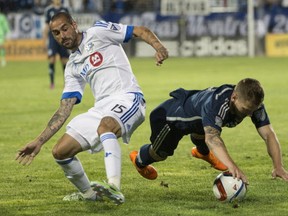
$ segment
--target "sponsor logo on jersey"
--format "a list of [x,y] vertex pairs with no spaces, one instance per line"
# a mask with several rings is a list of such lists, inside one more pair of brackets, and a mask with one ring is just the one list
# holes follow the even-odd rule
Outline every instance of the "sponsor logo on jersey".
[[80,73],[82,76],[86,76],[86,75],[90,68],[90,65],[89,64],[85,64],[85,65],[81,71]]
[[231,128],[236,127],[240,122],[241,124],[241,122],[243,119],[237,121],[236,119],[234,120],[232,120],[226,123],[225,126]]
[[103,61],[103,57],[101,53],[97,52],[94,52],[94,53],[90,55],[90,63],[95,67],[99,66],[101,65]]

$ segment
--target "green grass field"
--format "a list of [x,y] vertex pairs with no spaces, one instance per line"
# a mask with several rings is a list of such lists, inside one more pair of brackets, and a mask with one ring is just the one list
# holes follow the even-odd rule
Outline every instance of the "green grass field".
[[[149,113],[158,104],[169,97],[167,93],[179,87],[191,89],[200,89],[225,83],[237,83],[241,78],[250,77],[259,79],[266,91],[265,104],[274,128],[282,145],[283,162],[288,170],[288,132],[286,127],[288,122],[287,107],[288,80],[287,59],[283,58],[261,58],[253,59],[245,58],[169,58],[162,67],[156,67],[153,59],[131,59],[132,67],[144,92],[147,103],[146,120],[134,134],[129,145],[121,144],[123,161],[122,166],[122,191],[126,198],[126,202],[120,206],[116,206],[108,201],[100,203],[84,202],[62,202],[63,196],[75,191],[55,162],[51,154],[52,147],[64,132],[64,127],[47,143],[31,165],[27,167],[20,165],[14,160],[17,150],[38,135],[46,125],[51,116],[58,107],[63,85],[62,73],[58,64],[57,68],[56,87],[52,92],[48,87],[47,62],[9,62],[5,68],[0,68],[0,96],[1,100],[0,109],[0,143],[1,153],[0,162],[1,166],[0,185],[0,216],[34,215],[65,216],[88,216],[92,215],[115,216],[129,215],[152,216],[163,216],[214,215],[218,216],[227,215],[256,216],[288,215],[288,183],[279,179],[271,181],[272,162],[268,156],[264,142],[260,138],[250,120],[246,119],[241,125],[232,129],[224,128],[222,136],[232,157],[249,178],[250,184],[246,198],[238,208],[233,208],[231,204],[224,204],[216,200],[212,191],[212,182],[219,172],[213,169],[206,163],[191,157],[190,150],[193,146],[187,136],[181,141],[175,155],[162,162],[155,164],[159,175],[158,180],[150,181],[143,178],[136,172],[129,159],[129,152],[149,142],[150,131],[149,126]],[[105,180],[104,162],[102,153],[92,155],[85,152],[78,155],[91,180]],[[93,100],[88,86],[82,103],[76,106],[71,117],[87,110],[93,105]],[[163,186],[164,182],[168,187]]]

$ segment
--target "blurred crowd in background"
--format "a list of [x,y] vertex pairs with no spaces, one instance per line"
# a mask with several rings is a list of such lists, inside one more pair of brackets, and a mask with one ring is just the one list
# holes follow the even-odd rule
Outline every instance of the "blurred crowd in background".
[[[113,11],[117,13],[123,13],[132,11],[136,12],[145,11],[153,11],[159,9],[160,0],[63,0],[63,5],[70,8],[73,13],[83,13],[96,12],[102,14]],[[0,0],[0,7],[4,13],[24,11],[32,11],[37,14],[40,15],[44,13],[44,9],[51,3],[51,0]]]
[[[96,12],[100,14],[104,14],[110,12],[121,13],[134,12],[155,11],[159,11],[161,2],[161,0],[63,0],[64,6],[69,7],[73,13],[87,13]],[[0,0],[0,7],[2,12],[7,13],[11,12],[32,11],[37,14],[40,15],[44,13],[44,9],[51,3],[51,0]],[[255,6],[268,6],[281,5],[288,8],[288,0],[254,0]],[[223,4],[223,2],[228,4],[229,0],[210,0],[211,5]],[[230,2],[236,2],[240,6],[246,5],[248,0],[230,0]]]
[[[171,56],[204,56],[208,55],[217,56],[225,55],[232,56],[238,55],[243,56],[248,54],[248,41],[247,2],[254,2],[255,41],[255,50],[258,55],[262,55],[266,54],[271,56],[275,54],[267,54],[271,50],[278,55],[282,55],[287,50],[288,32],[288,0],[189,0],[71,0],[62,0],[63,6],[68,8],[77,23],[80,30],[84,30],[88,28],[97,20],[103,20],[111,22],[133,25],[141,25],[146,26],[154,31],[158,37],[165,41],[170,46]],[[26,42],[20,43],[20,39],[42,39],[43,37],[43,29],[45,25],[44,11],[52,2],[52,0],[0,0],[0,8],[3,13],[7,15],[10,28],[10,33],[6,35],[9,40],[7,44],[7,52],[14,60],[16,54],[23,53],[24,46],[28,46]],[[142,56],[150,55],[150,51],[143,48],[141,42],[133,44],[129,47],[131,55]],[[40,43],[36,46],[38,42],[35,40],[29,46],[34,46],[33,50],[41,50]],[[174,13],[165,13],[165,8],[168,12],[172,7]],[[178,8],[183,7],[175,12],[171,4]],[[30,52],[29,59],[31,55],[30,48],[25,48],[25,52]],[[166,6],[161,7],[163,2],[166,2]],[[276,37],[281,37],[282,33],[285,39]],[[35,57],[40,56],[38,51]],[[205,2],[205,8],[201,3]]]

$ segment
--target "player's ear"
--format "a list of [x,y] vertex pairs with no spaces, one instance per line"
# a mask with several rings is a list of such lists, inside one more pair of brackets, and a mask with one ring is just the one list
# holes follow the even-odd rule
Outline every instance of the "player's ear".
[[76,22],[74,21],[73,20],[72,25],[74,28],[74,29],[78,31],[78,27]]
[[234,102],[238,97],[236,92],[234,90],[231,96],[231,101]]

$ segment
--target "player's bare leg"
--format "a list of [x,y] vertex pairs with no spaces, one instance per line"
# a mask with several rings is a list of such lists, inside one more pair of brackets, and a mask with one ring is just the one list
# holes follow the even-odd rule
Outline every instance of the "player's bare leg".
[[84,200],[95,201],[102,200],[102,197],[97,194],[93,189],[90,184],[90,182],[83,168],[81,163],[76,156],[77,153],[83,151],[81,146],[74,138],[67,134],[64,134],[60,139],[53,149],[53,155],[56,161],[63,171],[68,180],[78,189],[78,192],[68,195],[63,198],[64,201]]

